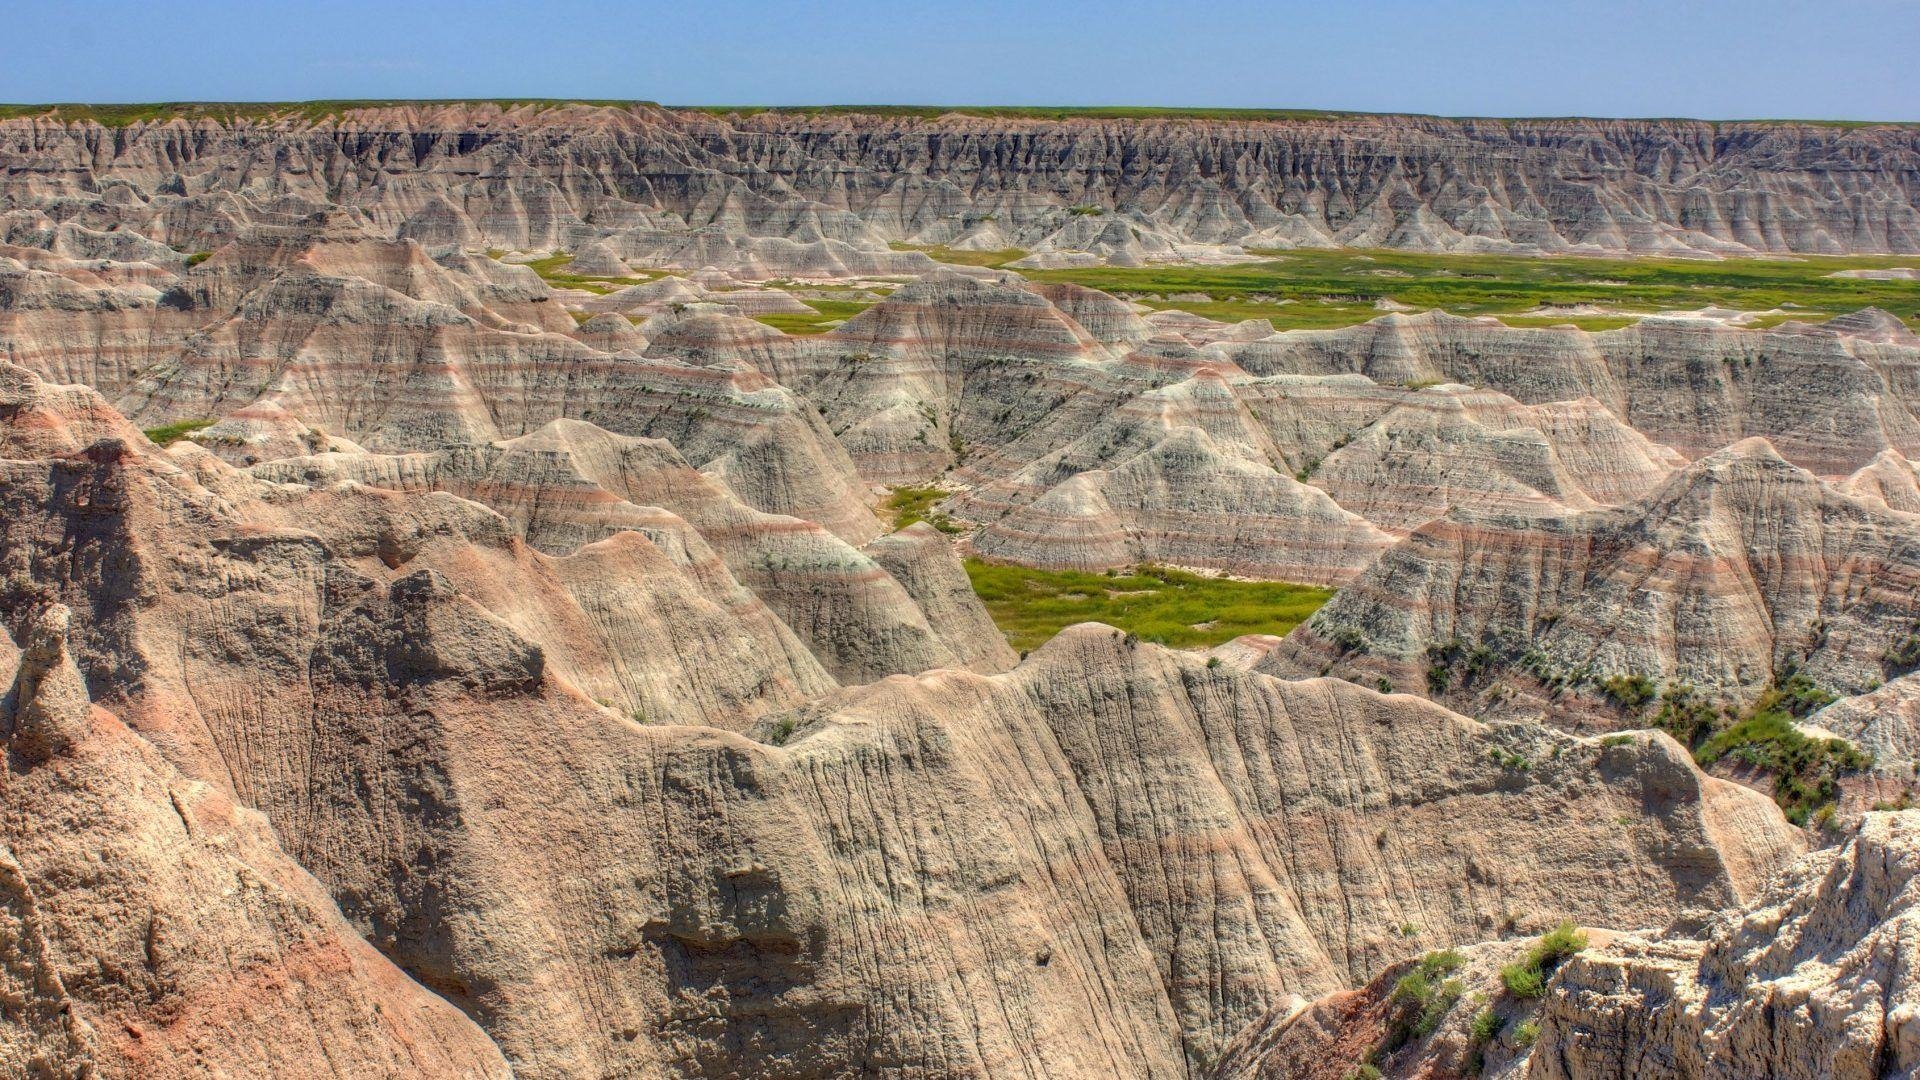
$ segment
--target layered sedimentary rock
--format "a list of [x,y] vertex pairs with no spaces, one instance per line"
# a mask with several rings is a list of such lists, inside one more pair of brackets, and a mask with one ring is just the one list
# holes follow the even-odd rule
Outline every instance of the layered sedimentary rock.
[[[81,612],[63,701],[89,683],[179,770],[266,814],[289,854],[324,883],[353,927],[412,978],[474,1018],[521,1076],[727,1074],[749,1059],[762,1074],[1179,1076],[1284,998],[1333,990],[1413,951],[1400,926],[1417,922],[1424,942],[1471,941],[1520,911],[1640,924],[1739,901],[1802,842],[1765,798],[1702,775],[1670,741],[1603,746],[1532,728],[1485,726],[1422,702],[1328,681],[1291,684],[1133,642],[1101,625],[1074,628],[1004,675],[948,670],[882,680],[750,720],[761,741],[660,720],[741,717],[724,679],[754,675],[763,707],[799,669],[754,651],[727,660],[709,634],[749,634],[743,619],[707,606],[688,566],[627,530],[558,558],[526,549],[505,517],[444,492],[269,483],[189,446],[164,454],[121,432],[88,394],[24,381],[14,415],[42,418],[6,447],[0,550],[8,616],[63,601]],[[870,545],[870,552],[941,621],[966,621],[945,540],[923,528]],[[1503,854],[1547,827],[1561,838],[1523,866]],[[74,739],[30,736],[56,756]],[[71,450],[90,422],[108,434]],[[654,638],[622,638],[644,619]],[[1204,914],[1214,933],[1182,932]],[[603,685],[615,709],[588,700]]]
[[[1677,682],[1742,702],[1793,670],[1847,694],[1864,691],[1888,675],[1889,650],[1910,635],[1920,616],[1920,519],[1845,493],[1783,460],[1764,440],[1750,439],[1705,458],[1672,477],[1654,493],[1621,509],[1542,517],[1461,511],[1423,526],[1382,558],[1261,662],[1265,671],[1358,673],[1482,707],[1537,708],[1575,719],[1595,704],[1600,679],[1641,676],[1656,686]],[[1587,692],[1560,698],[1551,688],[1569,681]]]
[[[916,603],[919,594],[867,555],[812,521],[760,512],[742,503],[724,484],[695,470],[665,441],[614,435],[586,422],[558,421],[519,439],[417,455],[340,455],[283,461],[259,468],[263,477],[325,485],[350,480],[394,491],[444,491],[486,504],[506,516],[534,548],[561,556],[629,529],[644,534],[699,581],[712,600],[761,629],[763,647],[785,655],[802,641],[834,677],[853,683],[936,667],[985,663],[1009,666],[1012,658],[971,591],[949,546],[942,543],[900,565],[913,580],[935,590],[947,618],[936,620]],[[800,664],[802,692],[823,690],[809,665]],[[946,588],[958,575],[963,593]]]
[[[893,117],[774,111],[727,117],[646,107],[516,107],[473,104],[350,110],[315,120],[298,115],[161,121],[113,131],[48,115],[0,124],[0,163],[14,204],[39,205],[121,184],[127,193],[71,223],[98,233],[120,225],[189,250],[295,203],[352,204],[390,234],[430,243],[529,250],[604,247],[615,258],[782,273],[913,273],[925,256],[887,250],[887,241],[1077,253],[1124,262],[1230,252],[1241,246],[1344,245],[1425,249],[1674,252],[1902,252],[1920,249],[1920,214],[1912,178],[1920,147],[1911,127],[1652,121],[1474,121],[1368,116],[1236,121]],[[249,188],[253,161],[279,163],[272,193]]]
[[1920,1064],[1913,1023],[1916,1008],[1911,948],[1920,869],[1920,813],[1870,814],[1846,843],[1811,856],[1747,909],[1724,916],[1698,937],[1626,937],[1571,959],[1550,987],[1528,1076],[1552,1080],[1607,1077],[1876,1077],[1908,1075]]
[[1866,464],[1883,449],[1920,453],[1920,423],[1915,420],[1915,378],[1920,369],[1920,340],[1888,313],[1866,310],[1819,325],[1792,323],[1765,330],[1734,328],[1709,319],[1650,318],[1623,329],[1590,333],[1570,327],[1523,329],[1438,313],[1392,315],[1344,329],[1296,331],[1218,348],[1251,374],[1362,373],[1380,382],[1419,384],[1448,381],[1499,391],[1530,405],[1592,398],[1649,439],[1696,458],[1746,437],[1765,436],[1789,459],[1823,475],[1845,475]]
[[71,613],[57,604],[25,616],[22,651],[0,633],[0,680],[10,685],[0,707],[10,760],[0,791],[0,972],[8,1001],[0,1031],[0,1068],[16,1076],[181,1077],[220,1075],[507,1077],[510,1070],[493,1043],[451,1004],[412,981],[358,935],[319,884],[283,852],[265,819],[203,782],[182,775],[111,714],[92,705],[66,642]]

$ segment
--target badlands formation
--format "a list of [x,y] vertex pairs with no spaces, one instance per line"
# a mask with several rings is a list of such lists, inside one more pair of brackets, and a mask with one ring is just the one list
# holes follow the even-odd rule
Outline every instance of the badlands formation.
[[[1202,1078],[1911,1076],[1920,1066],[1911,911],[1920,890],[1920,557],[1920,336],[1887,310],[1800,322],[1666,312],[1597,331],[1412,310],[1330,330],[1219,321],[1021,272],[1045,267],[1240,262],[1254,246],[1708,255],[1920,252],[1920,144],[1910,128],[1338,118],[1254,122],[881,116],[470,105],[164,119],[111,128],[50,113],[0,120],[0,1073],[23,1076]],[[970,584],[982,562],[1088,575],[1148,564],[1339,590],[1292,633],[1179,650],[1119,627],[1084,622],[1017,653]],[[925,521],[898,529],[887,488],[931,500]],[[1007,268],[935,262],[936,254],[1020,248]],[[865,297],[830,320],[823,288]]]

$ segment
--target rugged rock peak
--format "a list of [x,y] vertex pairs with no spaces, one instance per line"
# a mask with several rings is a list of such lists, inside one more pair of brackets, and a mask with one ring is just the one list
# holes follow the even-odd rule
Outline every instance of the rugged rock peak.
[[1902,513],[1920,513],[1920,469],[1897,450],[1888,449],[1880,452],[1874,459],[1850,476],[1840,485],[1842,490],[1853,496],[1874,500]]
[[45,382],[24,368],[0,360],[0,458],[26,459],[76,453],[103,439],[116,439],[129,444],[145,444],[145,437],[91,387],[80,385],[63,386]]
[[1570,327],[1527,329],[1433,312],[1410,316],[1395,314],[1343,329],[1294,331],[1214,347],[1253,375],[1361,373],[1382,382],[1413,384],[1450,381],[1505,393],[1528,405],[1592,397],[1649,439],[1698,458],[1748,436],[1766,436],[1789,459],[1822,475],[1844,475],[1862,466],[1883,448],[1920,454],[1920,428],[1906,390],[1920,356],[1920,345],[1884,326],[1877,316],[1814,327],[1793,323],[1769,329],[1747,329],[1696,318],[1649,318],[1622,329],[1589,333]]
[[1312,472],[1311,480],[1347,509],[1400,536],[1454,508],[1538,514],[1587,509],[1643,496],[1685,462],[1679,454],[1634,432],[1593,398],[1529,407],[1504,395],[1457,385],[1439,385],[1419,391],[1328,455]]
[[86,738],[90,730],[92,708],[85,683],[68,651],[67,642],[72,613],[63,605],[54,604],[34,616],[26,623],[25,648],[20,654],[11,689],[0,702],[0,723],[5,725],[8,745],[21,760],[35,764],[65,753]]
[[[1390,551],[1263,661],[1265,671],[1353,673],[1490,709],[1543,712],[1566,723],[1615,716],[1596,699],[1600,679],[1638,675],[1658,686],[1680,681],[1717,697],[1747,701],[1790,667],[1840,692],[1862,692],[1888,675],[1886,657],[1920,619],[1914,599],[1920,586],[1920,530],[1912,517],[1845,493],[1782,459],[1765,440],[1743,440],[1678,472],[1653,493],[1618,510],[1529,518],[1462,513],[1424,525]],[[1550,689],[1568,683],[1580,693],[1563,696]]]
[[1061,309],[1042,296],[1014,285],[983,281],[944,270],[918,279],[847,322],[834,335],[849,345],[860,344],[875,352],[894,352],[951,368],[961,362],[1009,355],[1087,361],[1107,358],[1107,348]]
[[1629,1075],[1706,1077],[1797,1076],[1874,1077],[1907,1075],[1920,1065],[1920,1045],[1913,1030],[1913,965],[1909,948],[1920,891],[1920,813],[1869,813],[1848,842],[1810,856],[1750,906],[1713,924],[1703,937],[1625,937],[1568,961],[1550,987],[1528,1076],[1556,1080]]
[[1015,665],[1017,657],[973,591],[966,572],[946,538],[929,523],[920,522],[872,541],[862,550],[902,586],[924,612],[928,624],[962,666],[981,672],[1003,671]]

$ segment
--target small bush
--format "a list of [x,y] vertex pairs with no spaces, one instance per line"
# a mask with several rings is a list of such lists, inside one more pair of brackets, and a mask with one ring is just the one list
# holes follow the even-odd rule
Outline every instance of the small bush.
[[1544,992],[1544,977],[1540,971],[1523,962],[1516,962],[1502,967],[1500,973],[1502,982],[1507,991],[1516,997],[1528,999],[1541,997]]
[[797,726],[796,721],[789,716],[777,722],[769,737],[771,744],[777,746],[783,746],[789,741]]
[[1636,713],[1656,696],[1656,688],[1650,679],[1641,674],[1627,674],[1608,677],[1601,684],[1602,692],[1618,706],[1630,713]]
[[1543,996],[1547,979],[1565,960],[1586,948],[1588,940],[1571,921],[1564,921],[1537,941],[1522,960],[1503,966],[1500,973],[1503,985],[1516,997],[1529,999]]
[[1522,1049],[1530,1049],[1538,1039],[1539,1027],[1537,1020],[1529,1019],[1516,1027],[1514,1034],[1515,1044]]
[[1424,955],[1416,967],[1398,980],[1389,996],[1389,1002],[1394,1010],[1393,1024],[1385,1050],[1390,1052],[1414,1038],[1423,1038],[1431,1034],[1462,996],[1464,989],[1460,980],[1445,977],[1465,964],[1464,957],[1453,949]]
[[1476,1015],[1471,1025],[1470,1032],[1472,1040],[1477,1044],[1484,1044],[1490,1042],[1499,1035],[1506,1022],[1492,1008],[1486,1008]]

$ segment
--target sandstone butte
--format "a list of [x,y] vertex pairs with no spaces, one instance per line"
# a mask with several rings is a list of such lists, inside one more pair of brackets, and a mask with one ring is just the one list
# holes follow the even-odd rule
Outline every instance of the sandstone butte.
[[[1920,337],[1884,310],[1756,328],[1703,312],[1595,332],[1408,311],[1332,331],[1213,321],[1019,273],[1036,267],[1236,261],[1258,246],[1722,256],[1920,252],[1920,142],[1910,127],[1345,117],[1263,121],[1040,119],[437,105],[97,125],[52,114],[0,120],[0,1048],[0,1074],[42,1077],[1179,1077],[1905,1077],[1920,1069],[1910,918],[1920,847],[1920,527]],[[970,587],[964,557],[1095,573],[1148,563],[1340,589],[1292,634],[1179,651],[1089,622],[1018,654]],[[1857,749],[1827,818],[1793,825],[1752,750],[1701,766],[1656,710],[1673,686],[1720,711],[1784,709],[1792,746]],[[831,286],[871,303],[820,334],[787,334],[760,319],[811,318],[805,288]],[[938,487],[934,523],[892,528],[889,486]],[[935,264],[926,248],[1030,252],[1009,270]]]

